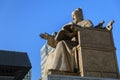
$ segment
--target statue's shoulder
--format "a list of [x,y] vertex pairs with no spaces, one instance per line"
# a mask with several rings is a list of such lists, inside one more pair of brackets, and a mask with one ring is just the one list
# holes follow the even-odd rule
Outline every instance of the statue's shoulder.
[[74,22],[70,22],[62,26],[62,29],[69,29],[71,25],[72,27],[73,23]]
[[62,26],[64,27],[73,25],[73,22],[70,22],[64,25]]
[[82,27],[93,27],[93,24],[91,20],[87,19],[88,20],[83,20],[77,23],[77,25],[81,26]]

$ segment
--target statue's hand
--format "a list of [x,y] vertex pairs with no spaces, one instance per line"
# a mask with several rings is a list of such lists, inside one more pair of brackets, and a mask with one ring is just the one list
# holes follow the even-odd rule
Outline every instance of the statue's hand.
[[40,34],[40,37],[44,39],[48,39],[49,34],[47,33],[42,33],[44,34]]

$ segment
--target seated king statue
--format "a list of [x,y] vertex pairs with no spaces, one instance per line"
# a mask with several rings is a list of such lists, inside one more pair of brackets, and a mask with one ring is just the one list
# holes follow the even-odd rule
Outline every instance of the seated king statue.
[[[47,33],[40,34],[40,37],[47,40],[47,44],[52,47],[56,49],[52,52],[50,52],[46,61],[43,76],[47,75],[50,70],[59,71],[69,72],[73,73],[77,73],[79,70],[78,61],[78,57],[76,53],[77,52],[76,48],[77,49],[78,42],[77,37],[78,30],[81,28],[93,28],[93,23],[89,20],[84,20],[83,17],[82,9],[78,8],[72,12],[72,19],[73,21],[63,26],[62,29],[59,30],[55,36],[54,34],[54,36]],[[101,22],[99,25],[102,24]]]
[[72,72],[77,72],[78,68],[79,70],[78,65],[76,51],[76,46],[78,45],[78,41],[76,40],[77,36],[77,31],[79,28],[83,28],[85,27],[90,28],[88,27],[93,27],[93,25],[91,21],[89,20],[84,20],[83,18],[82,9],[79,8],[77,9],[76,10],[72,12],[72,17],[73,21],[63,26],[58,33],[54,36],[50,35],[46,33],[42,34],[40,34],[40,37],[47,40],[47,44],[52,47],[55,48],[54,52],[50,53],[47,59],[44,70],[44,75],[46,75],[47,74],[49,70],[63,71]]

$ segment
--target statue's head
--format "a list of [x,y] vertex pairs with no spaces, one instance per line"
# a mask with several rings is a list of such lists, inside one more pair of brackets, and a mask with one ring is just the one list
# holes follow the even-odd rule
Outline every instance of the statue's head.
[[83,20],[83,16],[82,9],[78,8],[72,12],[72,18],[74,23],[76,23]]

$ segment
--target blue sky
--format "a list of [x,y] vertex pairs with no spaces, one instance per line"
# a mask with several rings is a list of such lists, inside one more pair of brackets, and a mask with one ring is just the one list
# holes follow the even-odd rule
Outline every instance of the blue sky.
[[72,20],[71,16],[71,12],[75,9],[79,7],[81,7],[83,10],[84,18],[92,20],[92,21],[96,26],[101,20],[105,20],[105,24],[104,26],[111,20],[115,20],[115,22],[113,26],[113,34],[116,50],[117,57],[119,66],[120,69],[120,14],[120,0],[0,0],[0,50],[9,50],[14,51],[27,52],[30,58],[32,65],[32,80],[38,80],[41,74],[40,73],[40,50],[43,45],[44,45],[45,41],[45,40],[39,38],[39,34],[42,33],[47,32],[51,34],[53,32],[57,31],[65,24],[71,21]]

